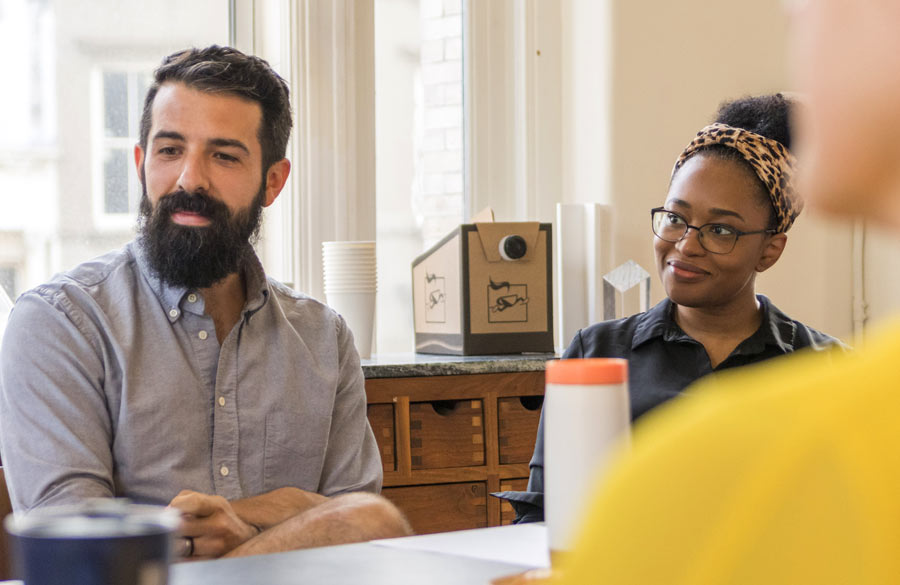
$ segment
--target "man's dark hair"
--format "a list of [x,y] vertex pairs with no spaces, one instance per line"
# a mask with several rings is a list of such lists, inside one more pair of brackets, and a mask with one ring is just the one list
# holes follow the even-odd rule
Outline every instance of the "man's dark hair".
[[155,97],[161,85],[167,82],[178,82],[203,92],[232,94],[258,103],[263,111],[257,138],[261,145],[263,171],[264,175],[271,165],[284,158],[292,126],[288,85],[263,59],[245,54],[233,48],[213,45],[202,49],[192,48],[169,55],[155,71],[153,83],[149,89],[145,100],[140,127],[140,145],[146,152],[152,120],[152,108]]

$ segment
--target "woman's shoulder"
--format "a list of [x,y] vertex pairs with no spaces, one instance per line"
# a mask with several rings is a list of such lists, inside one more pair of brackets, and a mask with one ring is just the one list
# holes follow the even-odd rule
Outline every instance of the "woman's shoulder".
[[809,348],[814,350],[841,349],[846,350],[850,348],[839,339],[809,326],[798,320],[792,318],[776,307],[771,301],[762,295],[758,295],[761,301],[767,305],[769,314],[774,327],[778,328],[779,322],[785,325],[789,324],[793,339],[784,339],[783,342],[790,343],[795,351],[800,349]]
[[830,335],[808,326],[801,322],[796,320],[792,320],[795,326],[794,349],[810,348],[816,350],[835,349],[850,350],[849,346],[839,339]]
[[667,314],[667,307],[662,303],[647,311],[623,318],[598,322],[578,331],[565,353],[562,357],[622,357],[631,351],[637,333],[664,321]]

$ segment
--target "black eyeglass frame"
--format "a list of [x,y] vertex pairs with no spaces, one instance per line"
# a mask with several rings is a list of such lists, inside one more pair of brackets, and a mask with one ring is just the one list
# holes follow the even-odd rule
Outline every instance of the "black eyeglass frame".
[[[727,224],[713,222],[697,226],[691,225],[683,215],[677,212],[661,207],[650,209],[651,215],[651,229],[655,236],[666,242],[675,243],[682,240],[686,237],[691,229],[697,230],[699,236],[698,240],[703,249],[712,254],[728,254],[733,251],[740,237],[747,235],[752,235],[764,233],[772,235],[779,232],[774,229],[768,229],[749,231],[742,231]],[[709,226],[721,226],[726,228],[735,233],[735,236],[730,249],[723,252],[711,250],[705,246],[703,229]],[[675,215],[682,219],[685,226],[684,233],[680,238],[673,240],[665,238],[656,232],[656,228],[654,218],[657,213],[665,213]]]

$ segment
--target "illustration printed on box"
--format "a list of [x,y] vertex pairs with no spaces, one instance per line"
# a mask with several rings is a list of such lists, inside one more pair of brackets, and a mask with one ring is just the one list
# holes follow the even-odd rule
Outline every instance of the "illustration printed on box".
[[527,284],[512,284],[507,281],[496,283],[489,277],[490,283],[487,288],[488,322],[528,322],[528,301]]
[[426,271],[425,276],[425,321],[431,323],[446,323],[446,306],[445,277],[430,273]]

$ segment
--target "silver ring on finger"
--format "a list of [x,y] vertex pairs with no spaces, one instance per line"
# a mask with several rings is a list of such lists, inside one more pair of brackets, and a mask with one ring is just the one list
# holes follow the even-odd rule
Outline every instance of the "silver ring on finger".
[[183,540],[184,543],[183,546],[182,556],[186,558],[191,557],[194,552],[194,541],[193,537],[184,537]]

